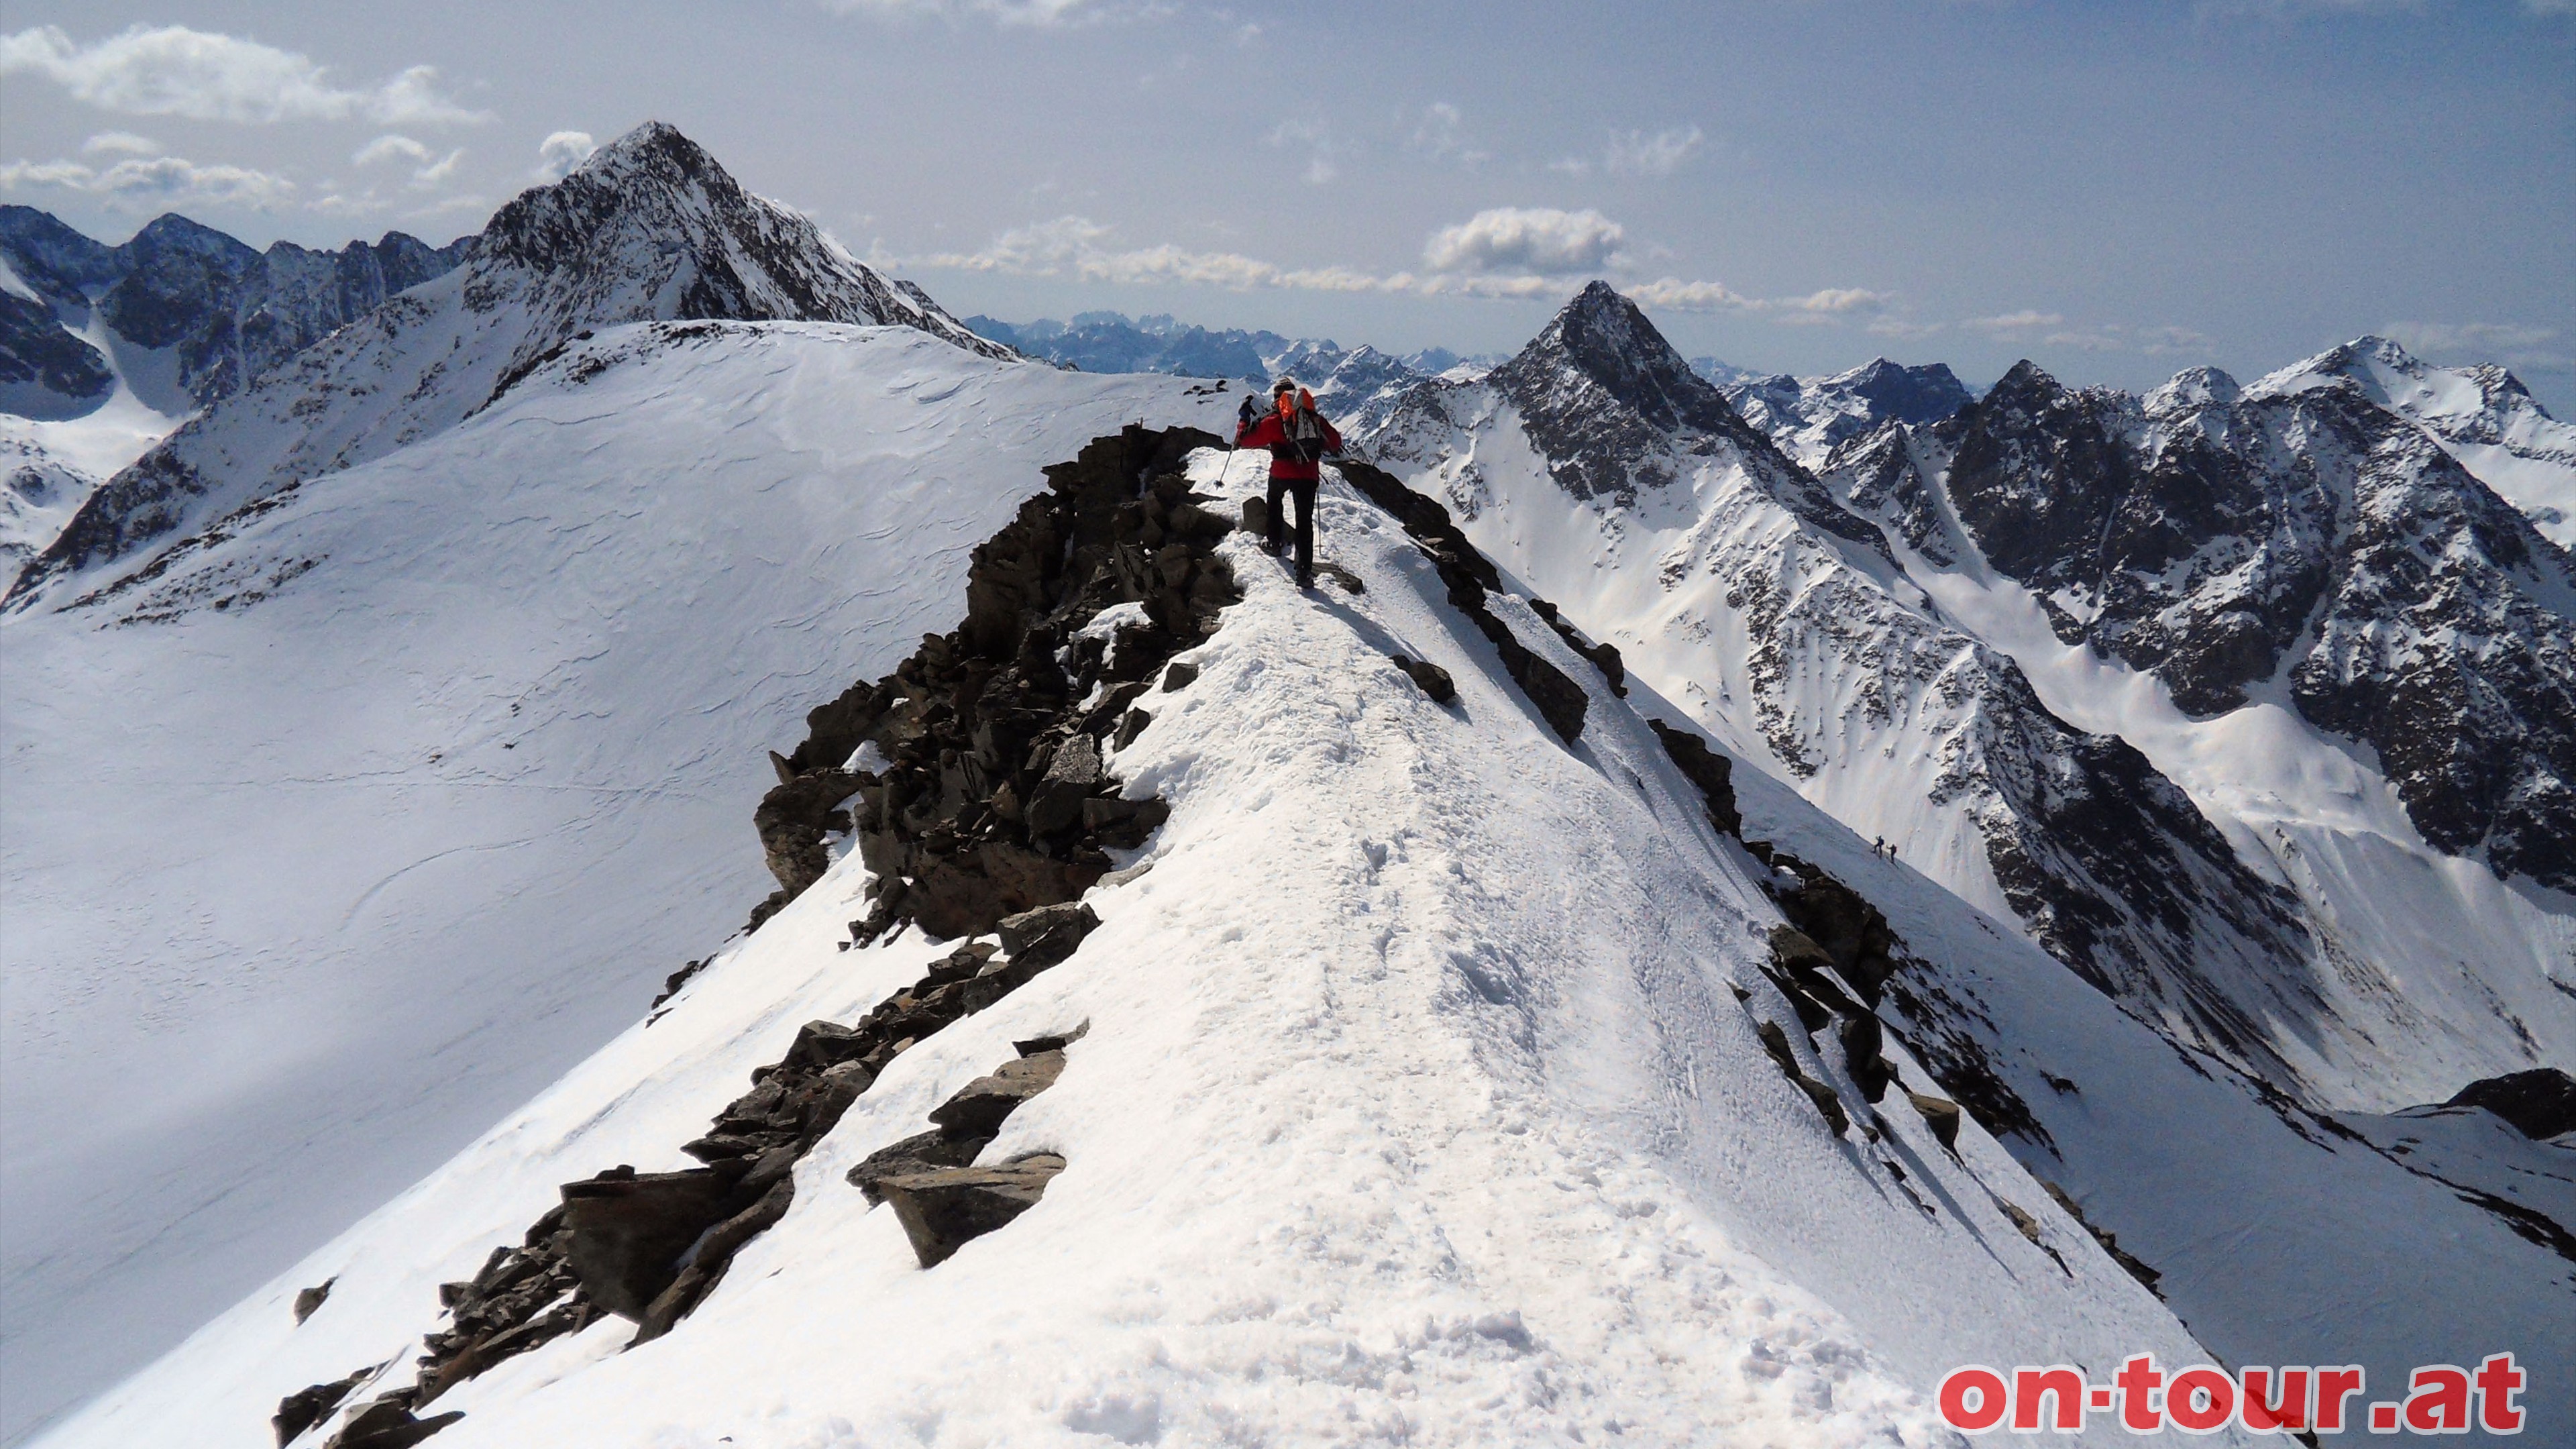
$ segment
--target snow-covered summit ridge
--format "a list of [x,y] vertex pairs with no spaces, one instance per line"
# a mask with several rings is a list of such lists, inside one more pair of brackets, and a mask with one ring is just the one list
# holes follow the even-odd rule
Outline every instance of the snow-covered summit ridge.
[[59,537],[19,577],[7,596],[13,606],[85,600],[134,576],[160,548],[264,497],[435,434],[477,411],[582,332],[638,320],[796,320],[913,327],[979,356],[1017,356],[974,334],[933,304],[852,257],[805,217],[749,194],[702,149],[671,126],[650,122],[612,143],[563,181],[525,191],[492,218],[465,265],[401,294],[302,353],[250,392],[225,400],[99,489]]
[[2282,395],[2344,383],[2425,430],[2485,484],[2529,515],[2541,531],[2563,547],[2576,548],[2576,426],[2553,418],[2510,371],[2493,363],[2452,369],[2423,362],[2390,338],[2364,336],[2266,376],[2251,386],[2256,395]]

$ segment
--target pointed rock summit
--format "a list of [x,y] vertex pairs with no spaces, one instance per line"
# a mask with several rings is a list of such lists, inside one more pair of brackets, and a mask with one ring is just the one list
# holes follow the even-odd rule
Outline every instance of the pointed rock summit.
[[[617,139],[560,182],[526,191],[495,214],[463,265],[403,292],[299,354],[249,391],[223,400],[100,488],[49,547],[24,569],[2,603],[24,608],[45,597],[72,604],[97,598],[147,567],[144,557],[284,488],[372,459],[461,422],[598,328],[652,321],[801,321],[909,327],[997,361],[1018,355],[973,333],[915,287],[888,278],[850,255],[804,216],[749,194],[703,149],[673,127],[654,121]],[[177,226],[157,249],[213,267],[239,260]]]

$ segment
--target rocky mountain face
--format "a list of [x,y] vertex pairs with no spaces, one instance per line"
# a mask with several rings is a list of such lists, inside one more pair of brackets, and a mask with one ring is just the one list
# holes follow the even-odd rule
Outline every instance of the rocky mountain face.
[[[2576,881],[2576,647],[2576,562],[2427,434],[2335,367],[2309,364],[2241,390],[2222,374],[2201,368],[2144,399],[2105,390],[2070,390],[2025,362],[1976,403],[1905,442],[1889,431],[1836,455],[1832,472],[1849,475],[1849,493],[1885,497],[1888,521],[1947,556],[1961,544],[2033,594],[2058,635],[2158,678],[2189,715],[2225,715],[2260,694],[2284,697],[2311,723],[2370,748],[2430,844],[2566,890]],[[1960,531],[1949,540],[1923,500],[1936,491]]]
[[[748,194],[705,151],[670,126],[650,122],[598,152],[563,181],[523,192],[462,248],[466,263],[395,296],[196,419],[104,485],[12,585],[6,601],[23,608],[42,597],[85,600],[150,566],[149,556],[245,506],[453,426],[591,329],[642,320],[801,320],[913,327],[982,356],[1013,358],[1011,349],[979,337],[920,293],[855,260],[806,218]],[[221,269],[230,253],[192,231],[167,228],[155,277]],[[372,294],[337,263],[296,273],[301,291],[272,279],[270,292],[356,301]],[[356,268],[362,282],[428,263],[398,242]],[[290,341],[292,329],[234,328],[234,338]],[[178,321],[136,300],[131,315]]]
[[25,439],[0,437],[0,571],[21,567],[58,534],[93,487],[94,481],[51,456],[41,445]]
[[2184,1038],[2270,1076],[2296,1076],[2267,1022],[2313,1020],[2321,1008],[2306,982],[2309,948],[2290,896],[2249,869],[2183,793],[2120,738],[2076,730],[2044,707],[2012,659],[1952,624],[1896,581],[1887,538],[1748,423],[1613,289],[1594,283],[1525,350],[1482,381],[1422,384],[1365,443],[1372,456],[1457,509],[1477,543],[1561,603],[1574,623],[1617,645],[1640,675],[1863,831],[1912,835],[1918,852],[1972,897],[2011,917],[2094,984]]
[[1904,366],[1879,358],[1852,370],[1827,377],[1800,378],[1782,374],[1753,375],[1729,368],[1718,374],[1713,358],[1691,366],[1716,383],[1745,422],[1769,435],[1786,452],[1810,468],[1817,466],[1837,445],[1891,422],[1929,424],[1949,417],[1971,401],[1972,395],[1944,363]]
[[281,241],[262,252],[175,213],[156,218],[119,247],[97,243],[40,210],[0,207],[0,256],[27,290],[0,302],[0,385],[24,389],[32,382],[52,395],[50,403],[26,397],[12,410],[33,416],[60,415],[103,401],[114,382],[104,360],[78,332],[95,320],[115,339],[141,351],[170,354],[173,397],[150,400],[173,410],[192,410],[238,394],[313,342],[380,305],[390,296],[451,270],[465,259],[472,237],[437,248],[399,231],[330,252]]

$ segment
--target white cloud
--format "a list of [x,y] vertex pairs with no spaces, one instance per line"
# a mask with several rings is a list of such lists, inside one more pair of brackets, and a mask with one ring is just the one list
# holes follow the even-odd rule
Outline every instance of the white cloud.
[[1594,210],[1568,212],[1556,209],[1504,207],[1484,210],[1465,222],[1444,228],[1425,241],[1423,258],[1434,271],[1472,273],[1516,272],[1555,275],[1601,270],[1609,265],[1624,243],[1624,229]]
[[201,165],[183,158],[163,156],[122,160],[102,170],[72,160],[0,163],[0,190],[18,191],[51,188],[97,197],[116,209],[134,211],[158,210],[195,205],[233,206],[270,211],[292,200],[297,187],[283,176],[230,165]]
[[452,177],[467,152],[462,148],[455,148],[439,161],[416,169],[409,184],[416,189],[427,189],[442,185]]
[[397,134],[385,134],[371,141],[354,153],[351,159],[353,164],[363,166],[390,159],[398,159],[417,164],[426,162],[433,153],[426,145],[412,138]]
[[561,180],[575,169],[597,149],[595,141],[589,133],[571,130],[552,132],[539,146],[539,163],[534,173],[537,180],[549,182]]
[[159,144],[145,137],[128,132],[112,131],[93,135],[85,140],[81,149],[84,155],[116,154],[123,155],[156,155],[162,150]]
[[487,119],[456,104],[439,91],[433,67],[415,66],[378,85],[350,90],[331,83],[326,69],[303,55],[242,38],[178,26],[149,28],[137,25],[104,40],[78,45],[60,27],[44,26],[0,37],[0,74],[33,73],[54,81],[78,100],[112,112],[245,122],[369,119],[384,123],[444,124]]
[[2038,328],[2060,326],[2065,320],[2061,314],[2024,309],[2015,312],[1994,316],[1961,320],[1959,325],[1963,328],[1992,336]]
[[[1278,289],[1511,299],[1559,299],[1570,286],[1563,271],[1496,265],[1507,252],[1538,256],[1552,264],[1570,252],[1600,251],[1604,226],[1614,254],[1619,229],[1594,214],[1576,213],[1564,224],[1511,227],[1490,222],[1490,213],[1434,237],[1431,272],[1381,275],[1346,267],[1289,268],[1238,253],[1198,251],[1167,244],[1140,248],[1117,248],[1110,228],[1077,215],[1007,231],[978,252],[938,254],[910,259],[912,267],[1064,278],[1096,283],[1205,285],[1237,290]],[[1802,297],[1771,299],[1748,298],[1719,283],[1668,278],[1631,284],[1627,292],[1642,305],[1672,311],[1743,312],[1790,323],[1845,321],[1891,305],[1885,295],[1860,289],[1829,289]],[[1436,254],[1443,237],[1472,232],[1487,245],[1461,237],[1459,256]],[[884,265],[900,268],[904,261],[884,257]],[[1526,212],[1523,217],[1567,214]]]
[[1669,176],[1700,146],[1704,138],[1699,126],[1669,129],[1649,135],[1641,131],[1614,132],[1605,154],[1605,165],[1614,174],[1650,176]]

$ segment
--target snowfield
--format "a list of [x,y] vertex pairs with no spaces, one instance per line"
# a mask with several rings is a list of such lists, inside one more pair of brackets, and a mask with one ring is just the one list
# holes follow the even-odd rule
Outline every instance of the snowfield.
[[0,673],[14,688],[0,734],[12,781],[0,825],[0,871],[10,882],[0,999],[0,1142],[13,1228],[0,1252],[0,1443],[132,1369],[399,1190],[638,1017],[665,975],[718,946],[770,886],[749,814],[771,777],[762,749],[795,739],[804,710],[956,622],[968,552],[1043,483],[1036,470],[1125,421],[1223,414],[1168,379],[1091,377],[980,358],[914,328],[700,323],[607,330],[464,426],[368,465],[310,483],[99,606],[0,619]]

